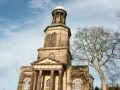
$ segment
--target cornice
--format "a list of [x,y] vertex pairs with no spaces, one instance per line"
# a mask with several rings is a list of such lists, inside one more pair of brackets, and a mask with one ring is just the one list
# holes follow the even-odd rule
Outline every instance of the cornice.
[[57,24],[52,24],[46,27],[44,31],[45,32],[49,29],[47,28],[58,27],[60,26],[65,28],[69,30],[68,31],[69,36],[71,36],[71,32],[69,27],[68,27],[64,24],[59,23]]
[[69,47],[65,46],[63,47],[51,47],[39,48],[38,51],[45,50],[58,50],[65,49],[69,49]]

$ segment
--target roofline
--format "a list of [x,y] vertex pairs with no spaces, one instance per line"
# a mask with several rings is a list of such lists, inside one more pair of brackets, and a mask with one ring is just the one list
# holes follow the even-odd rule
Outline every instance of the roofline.
[[44,31],[45,32],[46,32],[48,28],[55,27],[56,27],[60,26],[65,28],[68,29],[68,33],[71,37],[71,33],[70,28],[63,24],[53,24],[51,25],[46,27]]
[[67,13],[66,10],[60,9],[54,9],[52,12],[52,16],[54,12],[58,10],[64,11],[67,17]]

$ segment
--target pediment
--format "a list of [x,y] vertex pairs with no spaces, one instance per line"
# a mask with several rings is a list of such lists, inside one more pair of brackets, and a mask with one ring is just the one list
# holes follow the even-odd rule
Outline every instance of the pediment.
[[59,62],[54,60],[48,59],[49,58],[45,59],[39,62],[38,64],[59,64]]
[[60,62],[54,59],[48,58],[43,58],[45,59],[38,60],[32,63],[32,64],[36,64],[39,65],[37,64],[42,65],[47,65],[45,64],[50,65],[54,64],[52,65],[58,64],[62,64]]

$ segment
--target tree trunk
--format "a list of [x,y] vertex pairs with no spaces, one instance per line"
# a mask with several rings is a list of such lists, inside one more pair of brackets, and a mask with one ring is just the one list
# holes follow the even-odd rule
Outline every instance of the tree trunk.
[[98,73],[99,71],[100,78],[101,80],[102,90],[107,90],[107,82],[106,77],[102,69],[99,68]]

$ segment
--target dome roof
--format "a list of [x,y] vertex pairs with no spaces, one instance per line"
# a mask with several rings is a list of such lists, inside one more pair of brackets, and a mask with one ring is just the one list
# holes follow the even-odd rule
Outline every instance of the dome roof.
[[57,6],[54,10],[56,9],[60,9],[64,10],[66,9],[62,6]]

